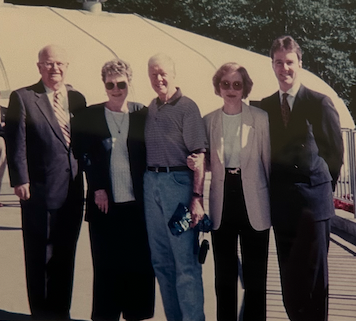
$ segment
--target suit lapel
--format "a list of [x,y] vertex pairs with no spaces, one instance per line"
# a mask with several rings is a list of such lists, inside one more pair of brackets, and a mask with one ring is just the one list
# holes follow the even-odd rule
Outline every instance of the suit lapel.
[[254,127],[254,123],[250,108],[244,103],[242,103],[241,129],[241,149],[240,156],[241,164],[241,168],[246,168],[251,150],[251,148],[253,141],[255,132]]
[[291,119],[292,121],[293,114],[297,114],[300,110],[303,105],[302,102],[304,101],[305,93],[305,87],[302,85],[301,85],[297,93],[293,106],[291,115]]
[[35,102],[39,109],[42,113],[48,122],[55,134],[58,138],[64,145],[67,149],[68,148],[61,129],[59,125],[58,121],[55,115],[51,104],[49,100],[46,92],[44,86],[41,81],[40,81],[36,87],[35,92]]
[[222,119],[222,110],[220,109],[216,111],[211,119],[212,124],[211,143],[214,149],[217,154],[221,164],[224,164],[224,147]]
[[99,112],[97,116],[94,120],[94,121],[97,125],[100,132],[99,134],[102,139],[102,144],[103,144],[106,151],[110,151],[111,153],[113,139],[112,138],[106,119],[105,114],[105,106],[104,103],[98,111],[100,111]]
[[272,102],[271,107],[270,105],[271,110],[269,114],[270,116],[271,114],[274,116],[272,116],[277,124],[284,128],[284,127],[281,110],[281,103],[279,93],[279,91],[277,91],[272,97]]

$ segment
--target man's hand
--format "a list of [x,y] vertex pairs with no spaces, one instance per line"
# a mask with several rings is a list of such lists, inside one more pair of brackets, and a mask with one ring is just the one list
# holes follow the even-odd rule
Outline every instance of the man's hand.
[[202,194],[204,189],[205,165],[205,154],[202,152],[198,153],[194,153],[190,154],[187,158],[187,165],[194,173],[193,191],[195,195],[193,195],[190,206],[190,210],[192,221],[190,225],[192,228],[196,226],[201,219],[202,219],[204,215],[203,200]]
[[99,210],[105,213],[106,215],[108,212],[108,197],[106,191],[103,189],[102,189],[94,192],[94,201],[97,206],[98,206]]
[[22,200],[28,200],[30,197],[29,183],[26,183],[21,185],[15,186],[14,191],[15,195],[16,195]]
[[193,228],[194,228],[203,217],[204,215],[203,202],[203,198],[193,196],[191,202],[190,206],[190,210],[192,222],[190,223],[190,227]]

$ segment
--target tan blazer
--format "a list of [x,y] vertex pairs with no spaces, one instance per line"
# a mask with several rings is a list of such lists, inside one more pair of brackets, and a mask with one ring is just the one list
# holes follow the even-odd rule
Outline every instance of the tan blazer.
[[[250,223],[254,229],[259,231],[267,229],[271,226],[269,192],[270,154],[269,122],[267,113],[260,109],[243,103],[242,108],[241,127],[241,175],[244,195],[249,219]],[[210,151],[210,163],[208,158],[207,170],[211,170],[211,181],[209,201],[209,215],[213,222],[213,229],[218,229],[220,225],[222,216],[225,174],[224,153],[224,147],[222,121],[222,110],[221,108],[210,113],[204,117],[204,122],[208,139]]]

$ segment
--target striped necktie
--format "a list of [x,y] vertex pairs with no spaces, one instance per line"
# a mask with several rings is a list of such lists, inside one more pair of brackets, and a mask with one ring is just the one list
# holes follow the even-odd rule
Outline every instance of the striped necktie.
[[287,100],[288,95],[287,93],[283,93],[282,98],[281,110],[283,122],[285,127],[287,127],[287,123],[288,124],[291,112],[290,107]]
[[67,145],[68,147],[70,144],[70,137],[69,118],[66,112],[64,111],[61,99],[61,93],[57,91],[57,92],[54,93],[54,99],[53,104],[54,112],[56,116]]

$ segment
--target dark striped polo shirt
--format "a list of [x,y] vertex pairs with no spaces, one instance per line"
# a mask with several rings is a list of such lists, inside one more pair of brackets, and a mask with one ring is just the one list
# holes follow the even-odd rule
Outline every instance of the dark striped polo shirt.
[[164,167],[182,166],[186,165],[186,157],[194,151],[207,149],[207,141],[204,127],[200,112],[194,101],[182,95],[181,91],[178,87],[176,92],[166,103],[162,103],[159,98],[155,98],[150,104],[145,127],[145,137],[147,152],[147,166]]

